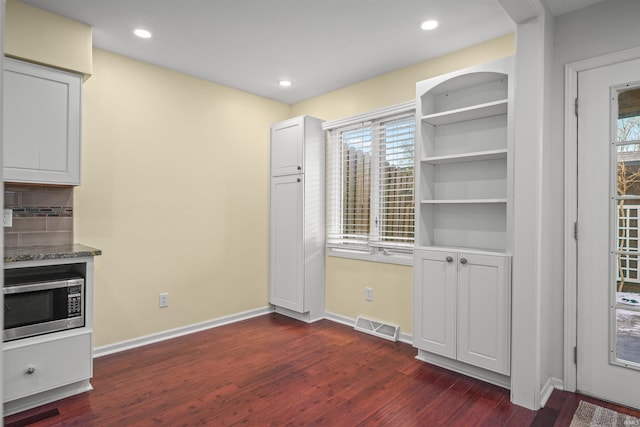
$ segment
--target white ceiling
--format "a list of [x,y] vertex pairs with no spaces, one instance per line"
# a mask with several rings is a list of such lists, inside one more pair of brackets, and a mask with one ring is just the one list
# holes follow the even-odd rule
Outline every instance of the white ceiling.
[[558,16],[567,13],[589,6],[593,4],[601,2],[606,0],[546,0],[550,10],[554,16]]
[[[93,26],[94,46],[289,104],[295,103],[370,78],[515,31],[514,23],[496,0],[119,0],[21,0],[27,3]],[[603,0],[547,0],[554,14],[560,14]],[[437,19],[441,25],[429,33],[419,29],[419,23],[427,19]],[[147,28],[154,37],[146,41],[132,35],[133,28]],[[293,87],[281,88],[276,84],[281,79],[293,80]]]

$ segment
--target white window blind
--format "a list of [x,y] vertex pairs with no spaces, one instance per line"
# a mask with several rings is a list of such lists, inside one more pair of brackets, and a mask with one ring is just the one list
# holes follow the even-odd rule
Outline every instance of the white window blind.
[[381,121],[377,127],[379,144],[378,145],[379,153],[378,158],[380,174],[377,178],[379,189],[377,203],[378,207],[377,218],[377,238],[373,242],[386,246],[412,246],[414,241],[414,160],[415,118],[413,113]]
[[414,234],[414,172],[415,112],[413,103],[407,103],[377,112],[342,120],[326,123],[324,128],[328,130],[327,166],[327,244],[329,248],[370,253],[410,252],[413,248]]

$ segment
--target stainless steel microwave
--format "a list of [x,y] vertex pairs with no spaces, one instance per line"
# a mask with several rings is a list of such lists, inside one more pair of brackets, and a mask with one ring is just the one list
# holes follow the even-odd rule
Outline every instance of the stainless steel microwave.
[[4,292],[4,328],[3,341],[7,341],[85,326],[85,301],[84,297],[85,283],[82,277],[69,274],[56,274],[52,275],[5,278]]

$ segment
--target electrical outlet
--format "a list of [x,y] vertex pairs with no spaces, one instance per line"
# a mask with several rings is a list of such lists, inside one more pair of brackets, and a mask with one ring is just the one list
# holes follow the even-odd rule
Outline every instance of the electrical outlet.
[[161,293],[159,296],[159,308],[168,307],[169,303],[168,298],[168,293]]
[[4,209],[3,212],[3,226],[6,227],[12,227],[12,216],[13,212],[12,209]]
[[365,299],[368,301],[372,301],[373,299],[373,289],[370,287],[366,287],[365,290]]

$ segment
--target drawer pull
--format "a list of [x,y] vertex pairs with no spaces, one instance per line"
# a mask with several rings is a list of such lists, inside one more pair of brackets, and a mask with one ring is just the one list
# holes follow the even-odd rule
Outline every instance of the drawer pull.
[[30,375],[34,374],[36,370],[36,369],[33,365],[29,365],[25,370],[25,374]]

